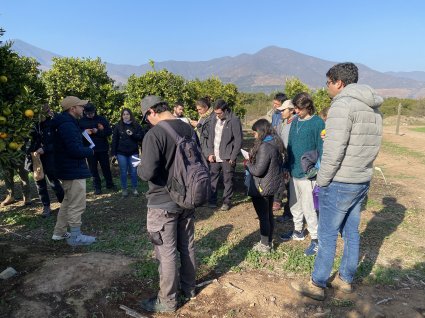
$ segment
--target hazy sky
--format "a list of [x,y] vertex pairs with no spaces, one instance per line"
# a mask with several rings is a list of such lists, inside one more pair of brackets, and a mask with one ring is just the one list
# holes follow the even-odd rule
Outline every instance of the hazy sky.
[[158,62],[168,60],[195,61],[256,52],[267,46],[273,45],[291,49],[301,53],[336,62],[350,61],[362,63],[378,71],[425,71],[425,0],[419,0],[376,0],[346,1],[294,0],[266,1],[199,0],[195,1],[163,0],[140,1],[132,0],[111,1],[107,0],[37,0],[0,0],[0,26],[7,30],[2,40],[19,39],[41,48],[64,56],[85,57],[101,57],[103,61],[120,64],[141,65],[152,59]]

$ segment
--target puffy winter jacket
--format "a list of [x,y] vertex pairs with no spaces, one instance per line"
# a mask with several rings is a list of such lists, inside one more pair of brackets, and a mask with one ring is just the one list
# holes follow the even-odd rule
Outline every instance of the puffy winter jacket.
[[283,158],[274,140],[262,142],[257,152],[255,159],[255,163],[247,162],[247,168],[253,177],[257,190],[260,186],[262,190],[261,196],[270,196],[276,194],[283,176]]
[[366,85],[354,84],[349,84],[340,93],[333,98],[326,122],[326,135],[324,143],[320,169],[317,178],[317,184],[320,186],[327,186],[331,181],[335,181],[345,183],[363,183],[371,180],[373,172],[373,163],[378,154],[380,148],[382,137],[382,115],[379,110],[379,108],[383,101],[382,97],[378,96],[372,88]]
[[54,131],[54,146],[55,160],[56,176],[62,180],[68,180],[83,179],[92,177],[87,165],[86,158],[93,156],[93,150],[83,145],[82,134],[76,119],[67,112],[63,112],[55,117],[52,121],[52,128]]

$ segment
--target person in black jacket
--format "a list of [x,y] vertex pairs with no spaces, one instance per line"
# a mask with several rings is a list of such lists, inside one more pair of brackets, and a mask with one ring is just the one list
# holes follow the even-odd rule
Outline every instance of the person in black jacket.
[[199,120],[191,120],[191,125],[195,128],[198,135],[201,147],[202,152],[206,159],[208,159],[208,142],[211,122],[213,117],[215,115],[211,106],[209,98],[205,97],[206,98],[201,98],[197,100],[195,104],[197,111],[199,115]]
[[88,159],[89,168],[93,178],[94,194],[101,194],[101,179],[98,170],[98,163],[99,163],[106,182],[106,189],[115,189],[112,177],[109,161],[109,148],[108,137],[112,134],[112,130],[108,121],[104,116],[97,115],[95,106],[91,103],[88,103],[84,109],[84,117],[78,121],[81,129],[86,131],[90,136],[95,145],[94,149],[94,156],[89,158]]
[[[87,245],[94,243],[97,239],[92,236],[82,235],[80,228],[82,223],[80,219],[86,207],[86,181],[91,175],[86,162],[86,158],[93,156],[93,150],[83,145],[83,137],[79,126],[77,120],[83,116],[83,106],[87,104],[88,100],[81,100],[77,97],[73,96],[68,96],[62,100],[61,104],[63,111],[53,119],[52,126],[55,132],[54,137],[54,147],[56,175],[61,181],[65,194],[58,215],[52,239],[57,240],[66,239],[68,244],[72,246]],[[71,233],[66,232],[69,224]]]
[[137,185],[137,169],[132,164],[133,161],[132,156],[139,158],[139,142],[142,141],[144,134],[142,127],[136,122],[133,114],[130,109],[124,108],[121,113],[120,120],[115,127],[113,132],[111,148],[111,155],[115,157],[118,161],[120,172],[120,177],[123,197],[128,197],[127,184],[127,175],[129,171],[131,175],[132,192],[134,196],[138,196]]
[[229,210],[231,206],[231,199],[233,195],[233,180],[236,164],[236,158],[240,151],[242,143],[242,126],[240,120],[230,109],[227,103],[221,99],[215,101],[213,108],[215,115],[211,120],[208,141],[208,161],[210,162],[211,184],[211,197],[209,207],[214,208],[217,206],[217,188],[220,172],[223,171],[223,181],[224,185],[223,200],[223,204],[220,210],[225,211]]
[[56,175],[55,169],[54,148],[53,140],[54,134],[52,130],[52,121],[53,113],[47,104],[45,104],[39,121],[35,124],[30,136],[30,142],[27,151],[29,161],[31,164],[29,168],[32,172],[32,167],[31,153],[36,153],[36,155],[40,157],[45,177],[37,182],[36,180],[36,185],[39,197],[43,205],[43,210],[42,217],[48,217],[51,215],[50,202],[47,185],[48,183],[55,193],[57,200],[61,203],[64,197],[64,191],[60,182]]
[[260,230],[261,238],[260,242],[255,245],[253,249],[259,252],[269,252],[272,247],[273,232],[274,228],[273,207],[273,203],[274,195],[278,190],[283,178],[283,157],[285,150],[283,143],[270,124],[266,119],[260,119],[253,124],[252,129],[255,135],[255,142],[250,154],[249,160],[246,164],[246,168],[252,176],[255,189],[250,189],[248,195],[252,196],[252,201],[260,223]]

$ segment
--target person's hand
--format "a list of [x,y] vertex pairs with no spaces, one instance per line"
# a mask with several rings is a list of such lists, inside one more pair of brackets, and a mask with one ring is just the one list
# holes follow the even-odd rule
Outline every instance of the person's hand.
[[40,155],[44,154],[44,152],[43,148],[40,148],[36,150],[36,153]]
[[190,120],[190,124],[194,127],[196,127],[198,125],[198,121],[194,120]]
[[87,135],[91,135],[93,133],[92,130],[93,129],[86,129],[85,131],[89,134]]
[[104,126],[100,123],[99,122],[97,126],[99,130],[104,130]]
[[215,156],[213,155],[209,155],[208,157],[208,161],[212,163],[215,162]]

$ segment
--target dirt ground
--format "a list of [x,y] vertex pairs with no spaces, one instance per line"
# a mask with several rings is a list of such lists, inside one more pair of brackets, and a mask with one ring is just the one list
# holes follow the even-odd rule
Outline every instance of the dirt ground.
[[[151,315],[143,312],[136,306],[139,299],[152,295],[152,287],[134,279],[132,265],[136,260],[130,257],[106,253],[88,252],[83,249],[72,250],[61,245],[46,245],[23,234],[12,235],[6,226],[0,223],[0,270],[11,265],[18,271],[18,275],[0,283],[0,317],[129,317],[120,305],[136,310],[142,317],[344,317],[425,317],[425,277],[418,279],[407,276],[396,284],[370,284],[360,281],[355,282],[355,293],[349,296],[336,293],[329,288],[325,302],[314,301],[297,295],[290,287],[290,281],[309,278],[285,272],[260,270],[215,272],[202,277],[198,282],[211,281],[204,286],[199,287],[197,297],[184,304],[176,313]],[[401,127],[400,136],[394,135],[395,127],[385,127],[384,141],[390,143],[380,153],[376,163],[383,173],[376,171],[369,197],[375,203],[367,207],[363,214],[361,259],[367,258],[378,264],[394,267],[401,271],[415,264],[425,264],[425,248],[423,230],[425,226],[425,160],[402,152],[396,155],[391,150],[391,145],[396,144],[419,153],[425,153],[425,133],[414,132],[407,127]],[[255,218],[251,202],[242,202],[227,212],[214,216],[214,226],[258,235],[258,222]],[[197,221],[196,227],[204,227],[207,221],[205,216]],[[98,209],[110,209],[115,202],[108,201]],[[278,224],[276,232],[282,231],[284,227]],[[32,235],[46,235],[35,231]]]

